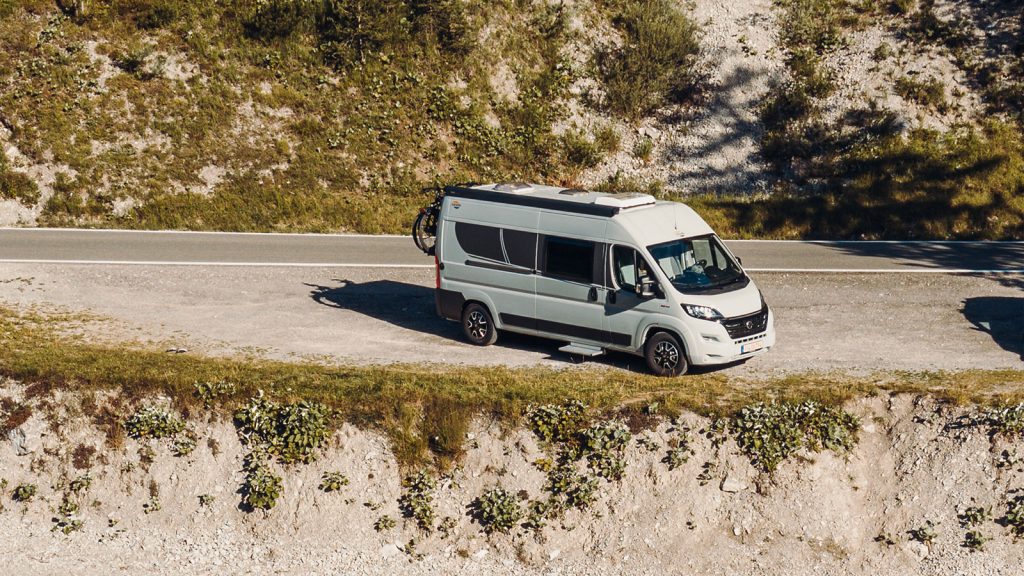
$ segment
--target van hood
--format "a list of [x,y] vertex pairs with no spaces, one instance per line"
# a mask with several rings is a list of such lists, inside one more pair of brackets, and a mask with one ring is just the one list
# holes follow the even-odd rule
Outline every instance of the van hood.
[[707,306],[718,310],[724,317],[729,318],[751,314],[761,310],[761,299],[760,292],[751,278],[746,286],[740,289],[728,292],[708,295],[700,294],[685,294],[677,292],[677,296],[681,304],[700,305]]

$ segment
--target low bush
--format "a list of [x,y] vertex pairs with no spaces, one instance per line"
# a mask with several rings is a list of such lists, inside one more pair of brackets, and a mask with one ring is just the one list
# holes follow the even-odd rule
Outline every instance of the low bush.
[[946,99],[944,87],[941,81],[935,78],[923,79],[917,79],[909,77],[899,77],[894,84],[895,92],[905,99],[916,103],[922,106],[936,110],[941,111],[946,107]]
[[289,404],[279,404],[260,394],[250,400],[247,405],[235,412],[234,419],[243,442],[276,457],[282,463],[307,463],[315,459],[318,449],[327,437],[327,409],[320,403],[303,401]]
[[180,416],[165,408],[154,406],[143,406],[123,423],[128,436],[139,440],[152,439],[163,439],[172,437],[185,430],[185,423]]
[[434,492],[436,488],[436,480],[425,471],[419,471],[418,473],[410,475],[404,478],[402,483],[403,491],[399,499],[399,506],[404,517],[414,519],[420,529],[428,532],[432,531],[435,517],[435,510],[433,504]]
[[549,404],[529,408],[527,412],[527,421],[532,431],[544,442],[562,442],[570,439],[579,431],[585,421],[586,405],[576,400],[571,400],[561,404]]
[[856,417],[842,410],[825,406],[813,401],[798,403],[759,403],[742,408],[733,418],[730,425],[739,447],[751,460],[754,465],[769,473],[774,471],[780,463],[802,447],[816,452],[825,449],[840,452],[850,451],[856,443],[859,422]]
[[12,499],[19,502],[29,502],[33,500],[37,493],[37,487],[35,484],[27,483],[17,485],[12,493]]
[[495,532],[508,533],[523,517],[523,511],[515,495],[502,488],[498,487],[487,490],[470,504],[471,514],[481,525],[486,533],[490,534]]
[[684,102],[695,99],[698,92],[701,76],[699,72],[700,34],[698,26],[675,3],[668,0],[616,0],[609,2],[616,13],[613,22],[622,33],[625,40],[621,46],[607,47],[596,54],[597,70],[605,91],[605,103],[609,110],[628,119],[635,120],[648,115],[666,104]]
[[242,500],[242,506],[251,511],[256,509],[269,510],[273,508],[282,492],[282,479],[273,473],[265,459],[260,455],[249,454],[244,464],[245,479],[241,488]]
[[321,478],[321,482],[319,488],[321,491],[329,493],[338,491],[349,484],[349,480],[346,476],[339,472],[324,472]]

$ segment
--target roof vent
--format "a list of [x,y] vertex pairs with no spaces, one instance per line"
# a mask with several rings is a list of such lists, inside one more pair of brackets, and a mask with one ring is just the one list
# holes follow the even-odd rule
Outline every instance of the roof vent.
[[557,193],[560,195],[573,196],[580,196],[588,194],[588,191],[580,189],[564,189]]
[[495,185],[493,189],[495,191],[516,194],[521,194],[530,192],[534,189],[530,184],[519,182],[511,182],[509,183],[503,183]]
[[620,208],[628,208],[653,204],[656,202],[654,197],[648,194],[634,193],[619,193],[604,196],[600,196],[594,200],[594,204],[598,205],[615,207]]

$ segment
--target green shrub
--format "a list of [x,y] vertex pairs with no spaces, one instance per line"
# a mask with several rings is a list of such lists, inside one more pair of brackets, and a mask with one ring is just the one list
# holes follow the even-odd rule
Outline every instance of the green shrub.
[[287,464],[300,462],[307,463],[315,459],[317,450],[327,437],[327,408],[320,403],[303,401],[296,403],[281,405],[262,396],[261,394],[235,413],[234,420],[244,443],[257,447],[276,457],[283,463]]
[[523,512],[515,496],[502,488],[498,487],[486,491],[472,502],[470,507],[472,515],[481,525],[487,534],[495,532],[508,533],[523,517]]
[[194,433],[187,429],[185,433],[178,436],[172,441],[170,448],[171,451],[174,456],[181,457],[187,456],[193,452],[197,445],[197,439]]
[[338,491],[349,484],[349,479],[340,472],[324,472],[321,478],[321,482],[319,486],[320,490],[328,493]]
[[268,464],[261,456],[251,454],[246,457],[244,468],[246,476],[241,489],[243,506],[251,511],[256,509],[269,510],[274,507],[282,492],[282,479],[273,473]]
[[404,517],[414,519],[419,528],[428,532],[432,531],[435,515],[433,504],[434,491],[436,487],[436,480],[423,470],[415,474],[407,476],[402,482],[403,492],[399,499],[399,506]]
[[619,422],[605,422],[596,424],[580,432],[576,445],[569,448],[568,454],[575,459],[585,456],[589,468],[594,474],[607,480],[620,480],[625,469],[624,452],[631,438],[631,433],[625,425]]
[[563,463],[548,472],[545,489],[551,496],[549,503],[553,508],[550,512],[556,515],[563,510],[574,508],[582,510],[590,507],[596,499],[598,486],[597,479],[580,474],[570,463]]
[[0,153],[0,199],[11,199],[16,200],[25,205],[30,206],[38,202],[40,195],[39,189],[33,180],[25,174],[11,170],[8,165],[6,154]]
[[925,524],[921,526],[908,531],[911,539],[925,544],[929,544],[934,541],[937,536],[937,533],[935,529],[938,524],[934,523],[930,520],[926,520]]
[[806,401],[798,404],[786,403],[759,403],[741,409],[732,419],[731,426],[739,448],[751,459],[751,463],[767,472],[773,472],[780,463],[801,447],[814,451],[826,449],[836,452],[850,451],[856,443],[859,423],[856,417],[842,410],[824,406],[813,401]]
[[258,0],[251,5],[244,19],[246,31],[249,36],[267,40],[289,36],[305,24],[311,23],[317,16],[319,3],[314,0]]
[[586,405],[577,400],[571,400],[561,405],[549,404],[530,408],[527,412],[527,420],[531,429],[538,438],[545,442],[562,442],[570,439],[579,431],[583,424],[586,410]]
[[1018,436],[1024,433],[1024,403],[1020,403],[1015,405],[1011,405],[994,408],[988,411],[982,416],[982,420],[989,426],[991,433],[1011,437]]
[[221,381],[195,383],[195,394],[203,403],[206,408],[211,408],[215,402],[225,397],[234,395],[238,388],[233,382]]
[[29,502],[33,500],[37,493],[37,488],[35,484],[27,483],[22,483],[15,487],[12,493],[12,499],[19,502]]
[[180,13],[178,3],[174,0],[115,0],[112,4],[118,14],[133,21],[138,28],[150,30],[162,28],[168,26],[178,18]]
[[202,494],[198,496],[199,506],[208,508],[214,504],[215,498],[212,494]]
[[990,539],[981,532],[977,530],[971,530],[966,533],[963,546],[973,551],[983,551],[985,543]]
[[632,153],[634,157],[646,163],[650,161],[651,159],[654,148],[654,143],[652,139],[648,137],[642,137],[636,141],[632,150]]
[[973,527],[981,524],[991,518],[991,509],[975,506],[969,506],[958,516],[962,527]]
[[587,139],[582,133],[572,130],[567,132],[561,137],[561,141],[566,162],[572,168],[578,170],[592,168],[598,165],[601,161],[603,157],[602,152],[594,141]]
[[92,478],[88,473],[72,480],[69,485],[68,488],[71,494],[78,495],[87,491],[91,488]]
[[173,437],[185,429],[185,423],[179,416],[166,409],[153,406],[143,406],[123,423],[128,436],[139,440],[150,439],[161,439]]
[[622,0],[611,3],[617,12],[614,22],[626,38],[621,47],[609,47],[597,52],[596,61],[599,75],[604,87],[607,107],[615,113],[632,120],[646,116],[667,103],[678,103],[693,99],[698,88],[700,76],[697,69],[700,48],[698,27],[675,3],[668,0],[647,0],[629,1]]
[[1005,526],[1009,527],[1016,537],[1024,536],[1024,495],[1018,494],[1008,501],[1006,515],[1001,519]]
[[392,529],[396,526],[396,521],[391,517],[387,515],[383,515],[375,521],[373,526],[376,532],[383,532],[388,531]]

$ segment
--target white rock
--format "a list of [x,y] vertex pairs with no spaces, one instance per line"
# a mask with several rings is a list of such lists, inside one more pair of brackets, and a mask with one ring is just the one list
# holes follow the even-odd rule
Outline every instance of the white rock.
[[731,493],[737,493],[747,489],[747,485],[740,480],[731,475],[724,478],[719,488],[724,492]]
[[381,557],[386,558],[393,557],[397,555],[403,553],[401,549],[397,544],[393,543],[390,543],[383,545],[380,551]]

